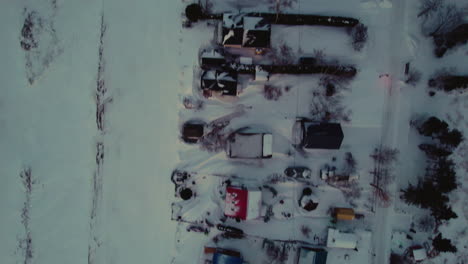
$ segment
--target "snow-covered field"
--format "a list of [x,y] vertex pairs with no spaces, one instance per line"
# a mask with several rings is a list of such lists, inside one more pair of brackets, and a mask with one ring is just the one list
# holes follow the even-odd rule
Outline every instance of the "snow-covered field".
[[[272,75],[268,83],[281,90],[275,101],[265,97],[263,84],[241,76],[242,93],[232,102],[204,98],[199,91],[200,79],[199,51],[214,45],[216,22],[201,21],[188,28],[182,28],[183,11],[192,0],[95,1],[21,0],[0,3],[1,68],[0,78],[0,263],[194,263],[208,257],[202,252],[205,245],[238,249],[249,263],[274,263],[272,251],[282,249],[290,254],[283,263],[294,263],[296,249],[302,244],[325,247],[328,226],[357,234],[359,250],[329,249],[328,263],[387,263],[391,253],[404,254],[403,246],[430,243],[436,233],[417,231],[412,242],[404,239],[415,222],[430,213],[406,204],[399,198],[399,191],[423,175],[425,158],[417,146],[422,140],[409,123],[416,115],[436,115],[468,136],[468,124],[465,119],[467,95],[448,95],[440,91],[430,98],[426,85],[433,73],[443,67],[456,67],[459,73],[466,74],[467,45],[455,48],[440,59],[434,58],[432,40],[419,33],[418,1],[391,0],[297,0],[284,12],[353,17],[368,27],[368,41],[360,52],[352,48],[349,35],[344,28],[272,25],[272,47],[289,46],[295,59],[321,51],[326,59],[355,66],[359,72],[335,95],[343,112],[334,118],[343,125],[344,139],[340,150],[300,151],[292,146],[292,127],[296,117],[310,116],[320,97],[322,75]],[[273,158],[264,160],[228,159],[222,150],[210,152],[181,141],[179,132],[183,123],[193,119],[225,126],[222,132],[226,135],[244,126],[254,126],[273,134]],[[266,223],[261,219],[242,221],[226,220],[226,224],[242,229],[247,235],[241,239],[225,239],[215,227],[207,234],[186,231],[192,224],[223,217],[224,183],[228,179],[252,187],[279,190],[273,218]],[[457,246],[458,254],[441,253],[427,263],[467,263],[468,180],[466,180],[468,145],[465,140],[452,155],[457,167],[459,186],[449,197],[457,217],[437,228]],[[381,144],[398,149],[400,154],[395,171],[396,180],[388,186],[391,205],[383,207],[376,203],[372,188],[374,161],[369,155]],[[355,158],[357,182],[330,186],[318,176],[325,163],[344,171],[347,152]],[[236,11],[271,11],[268,6],[276,1],[202,0],[211,3],[213,12]],[[170,176],[174,168],[196,174],[189,186],[198,193],[195,199],[184,201],[175,195]],[[280,180],[285,167],[308,166],[313,173],[310,183]],[[296,204],[304,186],[311,187],[320,207],[311,214],[304,214]],[[363,217],[350,223],[334,222],[330,216],[331,207],[352,207]],[[414,87],[404,83],[404,65],[408,62],[422,73],[422,78]],[[183,102],[189,98],[202,104],[200,109],[185,109]],[[292,217],[280,217],[283,212],[290,212]],[[182,222],[173,221],[183,215]]]

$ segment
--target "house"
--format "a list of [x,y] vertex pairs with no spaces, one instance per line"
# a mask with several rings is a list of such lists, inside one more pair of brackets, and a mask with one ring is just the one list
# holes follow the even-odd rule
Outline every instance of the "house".
[[327,262],[327,256],[328,254],[326,250],[320,248],[300,247],[298,251],[296,264],[326,264]]
[[424,247],[420,246],[416,246],[412,247],[412,254],[415,261],[417,262],[425,260],[427,257],[427,253]]
[[270,48],[271,30],[271,24],[267,22],[263,17],[259,17],[248,16],[244,14],[223,13],[222,34],[221,45],[228,47],[260,48]]
[[201,80],[201,88],[204,92],[211,96],[211,93],[219,93],[220,95],[235,96],[237,95],[237,73],[232,71],[232,72],[223,71],[219,70],[207,70],[202,73]]
[[251,48],[266,48],[270,47],[271,28],[271,24],[267,23],[265,19],[261,17],[253,17],[245,16],[243,20],[244,29],[242,47]]
[[272,157],[272,145],[273,141],[272,134],[268,133],[264,133],[258,132],[253,131],[248,128],[244,128],[230,135],[228,139],[226,151],[229,158],[245,158],[249,159],[270,158]]
[[334,208],[333,211],[333,216],[338,220],[351,220],[355,219],[355,213],[353,209],[351,208]]
[[238,187],[228,186],[226,190],[225,206],[224,211],[225,216],[243,220],[247,220],[256,219],[260,217],[261,210],[262,194],[260,190],[249,190]]
[[358,236],[354,234],[348,233],[343,233],[336,229],[330,228],[328,230],[327,243],[327,247],[332,248],[357,249]]
[[240,253],[234,250],[224,249],[221,248],[205,247],[204,252],[206,254],[214,254],[210,263],[215,264],[241,264],[244,262]]
[[295,123],[293,127],[293,141],[295,145],[300,146],[307,149],[339,149],[343,140],[344,136],[340,123],[322,123],[310,121],[306,119],[298,119]]
[[204,50],[201,54],[201,64],[202,66],[215,67],[220,67],[225,65],[226,64],[226,60],[224,56],[223,56],[221,52],[215,49],[211,49],[213,50]]

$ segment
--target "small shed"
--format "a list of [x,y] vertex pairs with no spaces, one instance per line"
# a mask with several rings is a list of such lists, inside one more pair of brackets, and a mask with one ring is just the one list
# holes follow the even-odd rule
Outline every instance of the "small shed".
[[212,262],[214,264],[242,264],[243,260],[240,253],[236,251],[230,250],[220,249],[216,249],[216,252],[214,252]]
[[299,248],[298,257],[296,263],[299,264],[326,264],[327,262],[327,256],[328,254],[326,250],[319,248],[300,247],[302,248]]
[[327,243],[327,247],[332,248],[357,249],[358,236],[354,234],[348,233],[343,233],[336,229],[330,228],[328,230]]
[[334,208],[334,217],[338,220],[351,220],[355,219],[355,213],[353,209],[351,208]]
[[206,50],[202,52],[201,57],[201,62],[202,66],[215,66],[213,67],[220,66],[226,64],[226,60],[224,56],[217,50],[215,49],[211,49],[213,50]]
[[414,246],[412,250],[413,256],[415,261],[421,261],[426,259],[427,258],[427,254],[426,249],[420,246]]
[[269,79],[269,74],[268,72],[263,70],[260,65],[259,67],[258,65],[256,66],[255,67],[255,81],[268,81]]

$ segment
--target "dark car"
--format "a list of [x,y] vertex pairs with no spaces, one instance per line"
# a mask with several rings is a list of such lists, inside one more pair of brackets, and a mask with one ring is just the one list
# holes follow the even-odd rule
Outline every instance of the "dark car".
[[311,177],[311,171],[308,167],[300,166],[292,166],[294,167],[289,167],[285,169],[284,174],[289,177],[295,178],[299,178],[310,179]]

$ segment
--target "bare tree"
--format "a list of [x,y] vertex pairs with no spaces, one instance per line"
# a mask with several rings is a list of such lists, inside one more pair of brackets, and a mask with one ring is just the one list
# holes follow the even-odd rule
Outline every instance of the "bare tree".
[[351,44],[355,51],[361,51],[367,41],[368,35],[367,27],[360,23],[354,27],[348,28],[348,33],[351,37]]
[[422,17],[420,16],[426,17],[430,15],[432,13],[438,10],[443,4],[443,0],[422,0],[417,17]]
[[266,0],[266,2],[269,6],[269,9],[275,12],[277,18],[282,13],[285,8],[292,8],[293,4],[297,3],[297,0]]
[[463,22],[463,14],[461,9],[454,4],[446,4],[448,5],[436,6],[436,9],[425,17],[422,26],[422,32],[427,36],[431,36],[442,35],[448,32],[459,25]]
[[410,85],[413,86],[414,86],[420,81],[421,77],[421,72],[413,68],[408,72],[406,79],[405,78],[405,83]]
[[374,169],[370,172],[374,176],[373,181],[370,185],[374,188],[374,197],[376,198],[376,202],[380,202],[380,206],[386,207],[390,205],[391,201],[387,188],[389,184],[393,181],[394,177],[394,163],[397,161],[399,152],[397,149],[393,149],[382,145],[380,145],[375,148],[373,152],[370,156],[374,161]]
[[296,57],[292,48],[285,43],[283,42],[276,47],[272,47],[269,52],[268,54],[269,58],[273,61],[274,64],[293,64],[296,59]]

